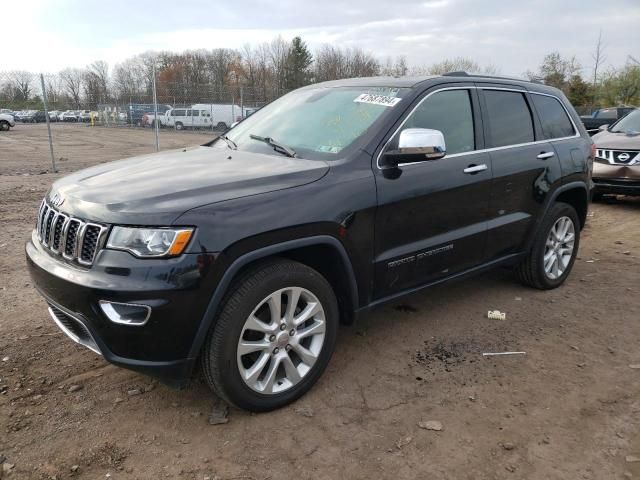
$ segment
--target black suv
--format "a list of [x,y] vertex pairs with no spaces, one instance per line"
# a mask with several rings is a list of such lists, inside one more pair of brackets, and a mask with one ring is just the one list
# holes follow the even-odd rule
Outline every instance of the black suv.
[[198,360],[210,385],[222,398],[239,407],[255,411],[269,410],[289,403],[307,391],[321,375],[333,352],[339,321],[349,323],[369,309],[426,287],[500,265],[513,265],[523,283],[543,290],[562,285],[572,267],[587,214],[594,146],[572,107],[560,91],[538,84],[509,79],[477,77],[460,73],[430,78],[360,78],[311,85],[288,94],[250,116],[222,136],[202,146],[147,155],[90,168],[56,181],[44,199],[26,253],[33,282],[47,301],[52,318],[68,336],[105,357],[109,362],[152,375],[178,387],[185,384]]

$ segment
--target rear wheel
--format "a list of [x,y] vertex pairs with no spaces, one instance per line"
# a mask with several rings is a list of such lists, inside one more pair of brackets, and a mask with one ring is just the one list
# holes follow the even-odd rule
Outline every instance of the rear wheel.
[[551,207],[537,233],[532,247],[524,261],[518,267],[517,272],[520,279],[524,284],[540,289],[551,289],[560,286],[567,278],[572,268],[578,250],[580,237],[580,223],[575,209],[569,204],[558,202]]
[[205,343],[202,355],[203,370],[208,383],[217,394],[229,403],[250,411],[268,411],[284,406],[306,393],[318,379],[328,363],[334,348],[338,321],[337,301],[331,286],[321,274],[303,264],[284,260],[278,260],[256,267],[233,286]]
[[224,122],[218,122],[217,125],[217,130],[223,131],[228,129],[228,127],[226,123]]

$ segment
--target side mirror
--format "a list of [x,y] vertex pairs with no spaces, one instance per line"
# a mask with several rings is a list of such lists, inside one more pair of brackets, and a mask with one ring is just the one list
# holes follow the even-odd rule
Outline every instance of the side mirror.
[[383,154],[381,159],[384,167],[394,168],[403,163],[410,163],[441,159],[446,155],[446,147],[443,134],[439,130],[419,128],[409,128],[400,132],[397,149],[387,151]]
[[230,127],[231,128],[233,128],[241,122],[237,121],[235,122],[233,122]]
[[605,124],[601,125],[598,129],[598,131],[602,132],[603,131],[607,131],[609,127],[609,124]]

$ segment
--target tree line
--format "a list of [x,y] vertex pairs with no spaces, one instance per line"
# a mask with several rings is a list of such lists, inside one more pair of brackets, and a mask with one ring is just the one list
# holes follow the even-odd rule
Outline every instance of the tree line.
[[[147,52],[127,59],[111,68],[105,61],[97,61],[84,68],[67,68],[57,73],[45,75],[45,86],[49,103],[55,108],[94,109],[103,104],[150,103],[152,99],[152,88],[155,75],[158,102],[174,105],[196,103],[241,103],[259,106],[291,90],[311,83],[355,77],[387,75],[395,76],[440,74],[455,71],[496,75],[501,72],[493,65],[481,65],[472,59],[463,57],[447,59],[433,64],[410,66],[404,56],[382,60],[359,48],[347,48],[326,44],[312,52],[300,36],[288,41],[279,36],[270,41],[257,45],[247,45],[238,50],[225,48],[190,50],[182,52]],[[584,70],[574,57],[566,58],[555,52],[546,55],[537,70],[525,72],[524,76],[561,88],[576,107],[591,107],[625,104],[640,104],[640,63],[631,55],[623,67],[605,69],[606,49],[600,36],[594,54],[593,76],[583,77]],[[0,105],[4,108],[39,108],[41,104],[40,77],[28,71],[0,72]]]

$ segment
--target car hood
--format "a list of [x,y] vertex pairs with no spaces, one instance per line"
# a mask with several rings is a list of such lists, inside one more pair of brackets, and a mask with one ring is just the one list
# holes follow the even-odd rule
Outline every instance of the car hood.
[[591,137],[597,148],[613,149],[618,150],[640,150],[640,135],[628,135],[625,133],[615,133],[607,131],[603,131]]
[[147,225],[171,224],[179,215],[190,209],[207,204],[299,186],[316,181],[326,174],[329,168],[326,162],[287,157],[279,155],[267,155],[201,146],[134,157],[89,168],[65,177],[54,183],[48,197],[52,203],[62,202],[58,208],[64,213],[99,222]]

